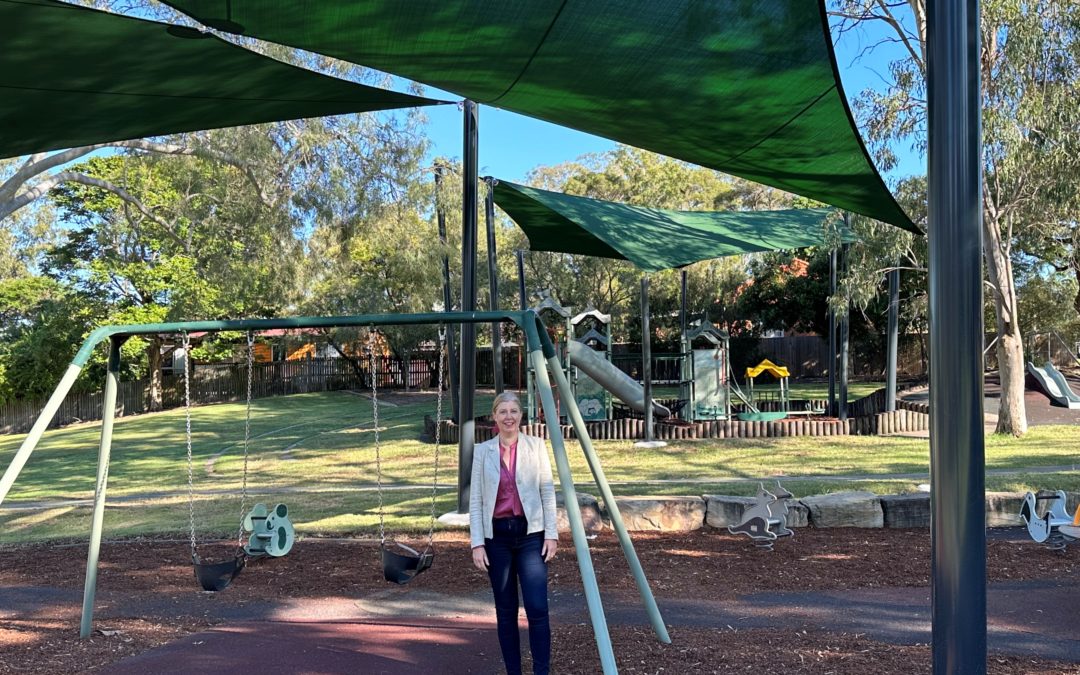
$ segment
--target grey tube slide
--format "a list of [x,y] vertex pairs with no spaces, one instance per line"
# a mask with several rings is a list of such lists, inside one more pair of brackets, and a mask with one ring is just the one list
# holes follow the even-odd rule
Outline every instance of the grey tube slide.
[[[603,358],[595,350],[575,341],[569,341],[569,351],[571,363],[579,368],[600,385],[632,409],[640,413],[644,412],[644,388],[632,378]],[[666,418],[671,416],[671,410],[653,400],[653,412],[657,417]]]

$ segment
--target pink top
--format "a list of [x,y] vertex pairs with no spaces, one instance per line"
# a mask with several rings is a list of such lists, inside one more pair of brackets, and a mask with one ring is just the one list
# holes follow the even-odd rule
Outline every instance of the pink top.
[[509,455],[507,463],[501,462],[501,443],[500,447],[500,478],[493,515],[494,518],[504,518],[524,515],[524,511],[516,485],[516,476],[517,442],[515,441],[509,448]]

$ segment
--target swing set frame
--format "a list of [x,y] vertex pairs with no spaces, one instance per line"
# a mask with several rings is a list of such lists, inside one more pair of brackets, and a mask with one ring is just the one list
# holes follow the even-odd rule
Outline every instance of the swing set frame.
[[[550,372],[562,401],[562,412],[568,415],[588,465],[605,504],[657,638],[667,644],[671,640],[589,436],[554,347],[540,318],[532,311],[451,312],[180,322],[151,324],[107,326],[94,330],[85,340],[0,480],[0,506],[69,390],[99,343],[109,341],[109,351],[97,472],[80,629],[81,638],[91,635],[106,494],[121,357],[121,345],[133,336],[202,331],[260,331],[289,328],[370,327],[392,325],[514,323],[524,332],[546,419],[558,419]],[[559,425],[551,424],[549,433],[588,607],[604,673],[617,673],[612,646],[569,464],[565,442]],[[459,458],[463,464],[470,464],[472,456]]]

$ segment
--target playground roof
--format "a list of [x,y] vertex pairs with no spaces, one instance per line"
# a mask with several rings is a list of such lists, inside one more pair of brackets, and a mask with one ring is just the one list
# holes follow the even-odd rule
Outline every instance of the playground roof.
[[843,94],[832,49],[824,0],[729,0],[710,2],[687,0],[410,0],[327,0],[317,3],[288,0],[165,0],[207,26],[322,53],[442,88],[480,102],[637,146],[799,194],[917,232],[879,176],[862,143]]
[[832,227],[843,241],[855,241],[854,235],[844,227],[835,210],[827,208],[754,211],[699,212],[656,209],[562,194],[499,180],[494,187],[494,201],[526,232],[532,249],[628,260],[647,272],[680,267],[703,260],[752,252],[793,249],[822,244]]
[[0,0],[0,157],[179,132],[265,122],[434,104],[438,101],[382,90],[325,76],[267,58],[200,31],[106,13],[49,0]]

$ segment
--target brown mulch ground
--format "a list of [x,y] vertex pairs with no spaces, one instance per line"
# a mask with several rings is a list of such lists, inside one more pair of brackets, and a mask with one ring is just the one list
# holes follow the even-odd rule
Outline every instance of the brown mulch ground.
[[[619,626],[612,628],[611,635],[619,671],[624,674],[651,675],[729,673],[806,673],[848,675],[899,673],[913,675],[932,672],[931,651],[928,645],[900,646],[881,643],[856,635],[820,631],[726,630],[675,627],[671,632],[672,645],[659,644],[648,628]],[[599,673],[600,667],[590,627],[585,625],[553,627],[553,671],[564,673]],[[1044,675],[1080,672],[1080,666],[1029,657],[992,655],[987,660],[987,672],[993,675]]]
[[[859,588],[928,586],[930,582],[930,543],[927,531],[892,529],[799,529],[793,538],[779,541],[772,552],[758,550],[745,538],[707,528],[689,533],[633,533],[634,545],[655,593],[660,597],[724,600],[752,592],[834,590]],[[253,562],[225,597],[246,600],[265,596],[265,586],[273,587],[277,597],[348,596],[385,587],[374,542],[367,540],[324,540],[308,538],[300,541],[286,558]],[[187,542],[140,539],[103,543],[98,588],[173,594],[191,591],[194,585]],[[66,546],[14,545],[0,547],[0,586],[41,584],[40,570],[48,570],[48,585],[64,588],[82,588],[85,572],[85,543]],[[988,579],[994,581],[1076,577],[1080,570],[1080,556],[1052,552],[1032,542],[988,541]],[[488,589],[488,578],[472,566],[466,535],[447,532],[436,540],[436,570],[454,570],[453,574],[428,573],[417,578],[409,587],[448,593],[473,592]],[[589,543],[598,577],[604,590],[635,588],[616,537],[607,530]],[[550,568],[552,590],[577,590],[582,585],[569,535],[563,535],[558,556]],[[208,560],[228,553],[225,547],[200,547],[200,551]]]
[[[929,535],[923,530],[803,529],[768,553],[754,548],[747,539],[707,529],[689,533],[634,533],[635,547],[658,598],[729,601],[742,594],[769,591],[817,591],[880,587],[926,587],[930,581]],[[673,628],[674,646],[664,646],[638,635],[645,628],[612,626],[621,671],[631,673],[731,672],[753,667],[762,672],[930,672],[929,647],[887,645],[849,634],[818,632]],[[97,625],[109,632],[86,642],[73,639],[78,623],[78,607],[24,620],[0,619],[0,673],[82,672],[169,641],[212,624],[202,617],[179,617],[165,625],[144,619],[104,620]],[[254,563],[217,602],[237,605],[271,596],[294,598],[357,597],[384,588],[375,545],[369,541],[304,539],[286,558]],[[157,597],[196,593],[186,542],[142,539],[103,544],[99,591],[120,591]],[[0,547],[0,587],[49,585],[60,588],[82,588],[86,550],[85,545],[15,545]],[[1056,554],[1034,544],[994,540],[988,541],[988,573],[990,581],[1075,578],[1080,569],[1075,552]],[[436,569],[417,578],[410,587],[452,594],[471,594],[488,589],[487,577],[472,567],[466,536],[449,532],[438,539]],[[596,652],[589,625],[556,626],[556,663],[561,673],[597,672]],[[603,592],[631,591],[634,587],[616,537],[607,531],[589,543]],[[581,583],[569,536],[564,536],[559,554],[551,567],[551,591],[579,591]],[[1014,657],[991,657],[990,666],[994,673],[1080,672],[1079,667]]]

